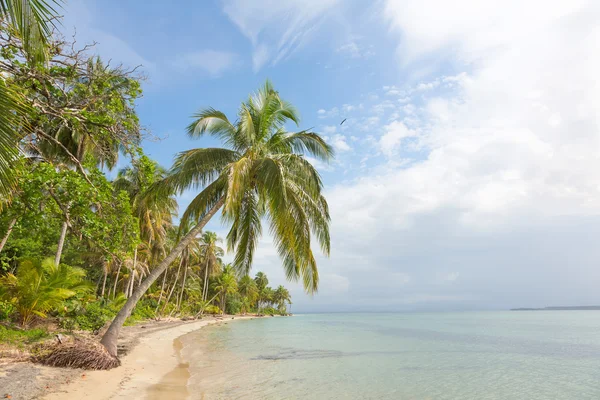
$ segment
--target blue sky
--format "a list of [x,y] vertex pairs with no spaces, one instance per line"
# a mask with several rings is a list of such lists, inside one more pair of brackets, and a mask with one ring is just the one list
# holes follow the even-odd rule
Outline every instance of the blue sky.
[[[65,8],[64,33],[76,28],[79,43],[98,41],[96,51],[105,59],[131,66],[141,65],[148,78],[138,110],[142,123],[158,139],[145,142],[144,149],[167,168],[178,150],[218,145],[210,139],[191,141],[183,134],[193,112],[210,105],[233,116],[242,100],[269,77],[283,96],[297,106],[303,116],[301,127],[319,130],[337,150],[336,162],[328,165],[315,164],[323,175],[332,212],[332,253],[329,259],[319,258],[322,285],[317,297],[304,296],[300,285],[290,283],[297,311],[478,309],[600,303],[599,251],[594,240],[600,230],[600,88],[596,74],[600,66],[600,6],[594,1],[505,1],[381,0],[373,2],[332,0],[246,1],[242,0],[184,1],[165,7],[165,1],[70,1]],[[286,281],[268,235],[260,243],[254,270],[265,270],[275,286]],[[227,229],[216,222],[210,226],[223,236]],[[192,198],[189,192],[180,197],[182,207]]]

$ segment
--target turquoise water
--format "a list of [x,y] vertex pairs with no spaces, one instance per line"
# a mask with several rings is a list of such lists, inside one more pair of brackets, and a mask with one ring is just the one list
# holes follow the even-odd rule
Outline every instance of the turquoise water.
[[189,363],[191,376],[187,384],[192,399],[532,399],[600,399],[600,311],[557,311],[552,312],[485,312],[401,314],[331,314],[299,315],[289,318],[266,318],[235,322],[198,331],[183,338],[184,346],[182,354]]

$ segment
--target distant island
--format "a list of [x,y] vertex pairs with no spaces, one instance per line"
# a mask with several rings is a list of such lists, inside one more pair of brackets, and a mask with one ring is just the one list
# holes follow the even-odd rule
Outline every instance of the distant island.
[[510,309],[510,311],[561,311],[584,310],[600,310],[600,306],[557,306],[555,307],[533,308],[518,308]]

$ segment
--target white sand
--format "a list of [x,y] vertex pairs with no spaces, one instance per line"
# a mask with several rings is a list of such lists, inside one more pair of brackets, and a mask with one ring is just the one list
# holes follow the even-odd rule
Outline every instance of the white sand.
[[[47,395],[42,398],[48,400],[69,399],[101,400],[110,399],[166,398],[170,399],[185,398],[187,394],[185,383],[189,375],[186,366],[180,364],[177,346],[179,337],[208,325],[221,322],[217,320],[201,320],[187,323],[148,334],[140,339],[140,343],[128,354],[122,358],[122,366],[106,371],[84,371],[80,377],[69,384],[63,386],[56,392]],[[252,317],[235,317],[235,320],[251,318]],[[230,317],[223,322],[232,322]]]

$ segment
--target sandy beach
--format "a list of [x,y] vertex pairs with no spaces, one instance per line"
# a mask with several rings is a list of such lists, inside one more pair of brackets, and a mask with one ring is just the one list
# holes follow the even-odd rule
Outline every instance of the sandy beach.
[[211,324],[229,323],[241,319],[249,319],[254,317],[237,317],[226,316],[222,319],[212,318],[187,322],[175,321],[159,323],[152,322],[124,330],[125,354],[121,359],[122,363],[120,367],[106,371],[89,371],[46,367],[28,363],[18,363],[3,368],[0,372],[0,384],[3,396],[10,395],[12,399],[45,399],[49,400],[70,399],[102,400],[107,399],[165,399],[184,399],[187,395],[186,383],[189,376],[187,365],[182,363],[180,355],[181,344],[177,338]]

